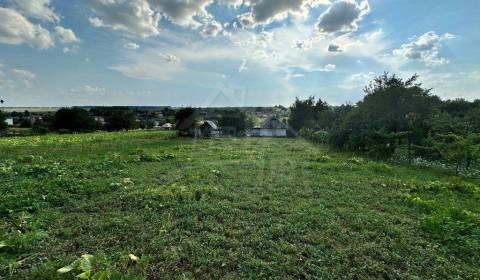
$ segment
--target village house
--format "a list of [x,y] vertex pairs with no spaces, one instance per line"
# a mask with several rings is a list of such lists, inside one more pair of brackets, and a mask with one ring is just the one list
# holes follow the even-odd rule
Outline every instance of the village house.
[[166,123],[162,125],[161,128],[165,130],[171,130],[173,129],[173,125],[170,123]]
[[198,132],[197,130],[197,135],[201,137],[216,137],[220,136],[220,131],[218,125],[213,121],[209,120],[206,120],[202,122],[202,123],[199,127]]
[[9,126],[13,126],[14,125],[14,121],[13,118],[7,118],[6,120],[5,118],[5,123]]
[[271,116],[266,119],[262,125],[258,127],[254,127],[251,132],[251,136],[256,137],[286,137],[287,135],[287,126],[275,116]]

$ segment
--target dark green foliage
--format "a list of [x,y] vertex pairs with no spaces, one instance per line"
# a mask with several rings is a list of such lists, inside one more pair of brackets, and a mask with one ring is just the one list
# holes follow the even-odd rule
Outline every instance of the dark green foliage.
[[221,117],[219,121],[219,125],[222,129],[223,133],[227,135],[231,135],[235,136],[244,135],[245,131],[247,128],[247,119],[246,114],[238,109],[233,109],[231,110],[227,110],[223,111]]
[[197,124],[197,123],[199,116],[197,109],[189,107],[187,108],[183,108],[177,111],[175,116],[176,120],[176,128],[179,136],[188,137],[194,137],[195,135],[195,131]]
[[460,165],[464,165],[467,170],[469,169],[472,162],[480,159],[480,135],[476,134],[469,134],[465,136],[450,133],[445,135],[437,135],[433,142],[434,144],[434,148],[438,151],[442,158],[453,163],[456,167],[456,173],[458,174]]
[[5,130],[7,127],[7,125],[5,121],[6,118],[4,113],[0,110],[0,131]]
[[414,76],[405,81],[396,76],[387,73],[376,78],[370,85],[365,88],[365,97],[357,106],[348,113],[345,118],[332,129],[331,144],[337,148],[368,153],[373,155],[387,158],[392,155],[403,137],[411,151],[412,145],[422,145],[424,140],[428,135],[427,119],[440,102],[438,97],[430,95],[428,90],[422,89],[420,84],[416,83],[418,76]]
[[111,131],[130,130],[136,127],[135,117],[133,111],[127,108],[118,107],[111,110],[105,118],[105,122],[106,122],[105,126],[106,130]]
[[96,124],[92,116],[86,110],[79,108],[75,107],[73,108],[63,108],[57,111],[54,116],[53,123],[53,128],[57,131],[80,132],[88,132],[92,131],[96,129]]
[[318,120],[321,118],[321,114],[325,111],[329,110],[328,104],[319,99],[316,102],[314,96],[311,96],[305,100],[301,100],[297,98],[290,108],[290,117],[288,123],[291,133],[297,135],[301,128],[319,129],[319,124]]

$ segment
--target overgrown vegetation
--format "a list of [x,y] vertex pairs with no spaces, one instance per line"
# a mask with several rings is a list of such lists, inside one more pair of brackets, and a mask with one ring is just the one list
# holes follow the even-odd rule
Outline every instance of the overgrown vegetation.
[[301,139],[261,139],[257,138],[198,140],[174,138],[174,132],[135,131],[129,132],[54,135],[0,139],[0,279],[76,279],[79,275],[88,279],[219,279],[256,278],[329,279],[341,277],[348,279],[476,279],[480,272],[480,231],[479,209],[480,191],[478,181],[454,176],[436,170],[373,161],[367,158],[332,152],[323,145],[313,145]]
[[297,100],[291,107],[291,117],[289,123],[295,130],[302,131],[301,135],[315,142],[324,143],[327,136],[330,145],[334,149],[359,153],[377,159],[405,158],[410,164],[416,160],[439,161],[453,167],[457,174],[461,170],[465,170],[464,174],[468,174],[471,168],[479,164],[480,154],[480,130],[479,123],[480,101],[470,102],[464,100],[442,101],[436,96],[431,94],[431,90],[422,88],[417,75],[405,80],[393,75],[386,73],[373,80],[364,90],[365,94],[364,98],[354,106],[345,105],[338,107],[330,107],[324,102],[311,97],[305,100]]

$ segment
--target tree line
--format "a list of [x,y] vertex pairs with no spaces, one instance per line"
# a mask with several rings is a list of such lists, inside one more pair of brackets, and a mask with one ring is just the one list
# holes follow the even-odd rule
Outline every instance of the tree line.
[[330,106],[320,99],[316,100],[313,96],[303,100],[297,98],[290,108],[290,114],[289,125],[291,129],[291,134],[298,134],[316,142],[329,144],[334,149],[360,153],[376,158],[389,159],[395,154],[403,153],[410,163],[415,158],[449,161],[454,164],[458,173],[459,167],[470,168],[473,162],[478,161],[480,154],[480,100],[469,102],[462,99],[442,101],[439,97],[432,94],[430,89],[425,89],[418,81],[418,75],[414,75],[408,79],[404,80],[393,74],[383,73],[364,88],[364,99],[354,105]]

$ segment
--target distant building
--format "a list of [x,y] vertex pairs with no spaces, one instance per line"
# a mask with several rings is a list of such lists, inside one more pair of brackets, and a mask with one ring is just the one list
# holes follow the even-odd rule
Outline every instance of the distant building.
[[220,131],[218,126],[214,121],[206,120],[200,126],[198,130],[198,136],[203,137],[216,137],[220,136]]
[[162,125],[161,128],[167,130],[171,130],[173,129],[173,125],[170,123],[166,123]]
[[102,125],[105,125],[106,123],[105,119],[104,118],[104,117],[97,116],[94,118],[96,122]]
[[274,116],[269,116],[264,122],[261,126],[253,128],[251,132],[251,136],[256,137],[286,137],[287,135],[287,126],[276,117]]
[[13,118],[7,118],[6,120],[5,118],[5,123],[9,126],[13,126],[14,125],[14,121]]

